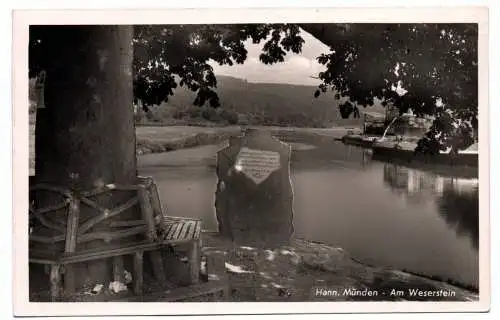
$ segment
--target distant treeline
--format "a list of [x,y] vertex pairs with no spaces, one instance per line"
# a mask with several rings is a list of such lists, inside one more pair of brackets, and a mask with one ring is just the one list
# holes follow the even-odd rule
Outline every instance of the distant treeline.
[[[218,76],[217,92],[221,102],[221,107],[217,108],[192,106],[196,94],[184,88],[178,88],[173,96],[169,97],[168,101],[159,106],[150,106],[148,112],[143,111],[139,106],[135,114],[135,123],[141,125],[170,125],[174,124],[191,125],[264,125],[325,128],[337,125],[361,125],[362,119],[342,119],[338,109],[338,101],[334,99],[334,94],[324,94],[317,98],[313,97],[316,87],[285,84],[255,83],[250,83],[242,79],[224,76]],[[30,113],[34,113],[37,99],[37,93],[35,89],[35,79],[30,79],[29,93],[30,103]]]
[[184,124],[229,125],[239,124],[246,125],[264,125],[325,128],[335,125],[360,125],[362,121],[358,119],[341,119],[338,109],[338,101],[334,99],[333,93],[314,98],[315,87],[284,84],[256,83],[249,83],[242,79],[224,76],[218,76],[217,92],[222,106],[216,109],[207,106],[201,108],[192,105],[195,95],[192,91],[182,88],[178,88],[173,96],[165,103],[160,106],[150,107],[148,112],[138,111],[136,115],[136,123],[140,124],[155,123],[171,124],[180,123]]

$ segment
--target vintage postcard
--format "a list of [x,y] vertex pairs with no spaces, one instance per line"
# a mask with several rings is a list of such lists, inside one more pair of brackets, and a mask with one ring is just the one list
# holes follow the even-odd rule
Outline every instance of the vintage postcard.
[[488,9],[483,7],[425,8],[208,9],[134,10],[15,11],[13,15],[14,171],[14,309],[17,316],[96,315],[163,315],[380,312],[443,312],[486,311],[490,308],[488,68]]

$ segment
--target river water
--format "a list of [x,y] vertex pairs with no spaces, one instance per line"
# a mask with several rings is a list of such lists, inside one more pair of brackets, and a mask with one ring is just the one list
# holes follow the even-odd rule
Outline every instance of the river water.
[[[319,241],[343,248],[358,260],[378,266],[386,266],[457,281],[478,286],[478,228],[479,220],[478,179],[463,179],[456,177],[444,177],[435,174],[388,163],[374,161],[360,148],[335,143],[327,146],[295,145],[291,166],[294,195],[294,224],[296,235],[309,240]],[[142,155],[139,159],[140,174],[153,176],[157,183],[164,207],[169,215],[199,217],[203,219],[204,229],[217,230],[214,208],[214,194],[216,186],[215,161],[216,146],[204,146],[166,153]]]

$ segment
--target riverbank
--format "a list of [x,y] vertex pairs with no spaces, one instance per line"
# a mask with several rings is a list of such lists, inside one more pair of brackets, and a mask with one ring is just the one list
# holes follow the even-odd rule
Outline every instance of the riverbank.
[[[216,234],[204,235],[206,242],[204,252],[206,256],[217,255],[225,259],[225,270],[217,269],[212,278],[222,277],[227,272],[231,289],[231,301],[395,301],[478,301],[478,295],[472,291],[428,278],[397,270],[366,265],[354,260],[343,249],[301,239],[294,239],[289,246],[273,248],[234,247]],[[322,295],[323,290],[328,290],[330,294]],[[427,297],[422,296],[426,293]]]
[[[441,281],[393,269],[376,267],[360,263],[349,256],[344,250],[323,244],[302,239],[293,239],[288,246],[261,248],[245,246],[237,246],[213,232],[202,233],[203,245],[202,251],[208,262],[208,281],[225,281],[228,286],[228,301],[233,302],[286,302],[351,301],[479,301],[478,293],[464,288]],[[145,288],[141,301],[162,302],[162,292],[169,293],[178,287],[176,280],[181,279],[188,270],[181,257],[168,257],[179,261],[169,261],[170,269],[176,271],[177,278],[170,278],[168,283],[158,284],[150,274],[145,276],[144,282]],[[132,301],[131,290],[114,294],[107,289],[98,294],[77,294],[73,299],[77,301]],[[47,289],[30,293],[30,302],[45,301],[48,297]],[[222,297],[213,298],[207,297],[197,297],[185,301],[227,301]]]
[[453,157],[447,154],[440,154],[435,156],[419,155],[415,155],[414,151],[417,145],[416,143],[418,139],[414,138],[408,138],[403,142],[396,142],[395,137],[386,137],[383,142],[378,142],[381,136],[366,136],[359,134],[347,134],[340,139],[346,145],[351,145],[360,147],[371,150],[373,160],[401,165],[411,168],[423,170],[447,177],[478,178],[478,155],[477,151],[460,153]]
[[[239,126],[211,127],[205,127],[189,126],[136,126],[136,151],[138,155],[154,153],[159,153],[208,145],[219,145],[231,137],[241,135],[243,127]],[[321,128],[305,128],[277,127],[268,126],[260,127],[271,131],[274,136],[288,142],[307,142],[328,143],[339,139],[350,131],[360,130],[358,128],[342,127],[336,127],[327,129]],[[35,161],[35,130],[33,122],[30,126],[30,139],[29,143],[30,149],[30,175],[34,175]],[[246,126],[250,128],[255,128],[255,126]]]
[[[230,137],[241,135],[243,127],[238,126],[216,127],[173,126],[136,126],[137,150],[138,155],[153,153],[158,153],[206,145],[220,144]],[[325,143],[332,142],[339,139],[349,131],[356,130],[356,128],[339,127],[326,129],[320,128],[302,128],[280,127],[260,127],[271,131],[274,136],[288,142],[301,142],[305,141],[309,142]]]

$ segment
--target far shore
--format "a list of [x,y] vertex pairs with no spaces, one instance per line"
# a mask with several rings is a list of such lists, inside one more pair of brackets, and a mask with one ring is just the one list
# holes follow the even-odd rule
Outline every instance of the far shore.
[[[328,142],[338,140],[350,131],[355,131],[360,129],[355,127],[344,127],[342,126],[330,128],[302,128],[270,126],[220,126],[216,127],[204,126],[190,126],[186,125],[180,126],[145,126],[141,125],[136,127],[136,135],[137,155],[166,152],[208,145],[217,145],[223,143],[233,136],[241,136],[244,128],[263,128],[270,131],[275,136],[288,142],[302,142],[302,140],[324,142]],[[34,125],[30,125],[30,175],[34,175],[35,148]]]
[[[337,141],[342,141],[342,138],[348,134],[360,132],[361,128],[355,127],[341,126],[329,128],[304,128],[269,126],[220,126],[216,127],[204,126],[191,126],[187,125],[179,126],[142,126],[136,126],[136,134],[137,156],[154,153],[159,153],[210,145],[223,145],[230,137],[241,136],[244,128],[259,128],[270,130],[272,135],[283,141],[310,144],[328,144]],[[465,178],[472,177],[477,178],[477,168],[466,168],[450,166],[414,163],[413,162],[382,159],[374,158],[376,160],[394,162],[417,169],[434,172],[437,174],[448,176],[453,176],[457,175]],[[34,175],[34,127],[30,126],[30,175]]]
[[339,139],[350,131],[360,130],[358,128],[352,127],[314,128],[279,127],[275,126],[236,126],[214,127],[178,126],[136,126],[137,146],[137,151],[139,155],[149,153],[154,153],[170,151],[210,144],[219,144],[233,136],[239,136],[245,128],[259,128],[271,131],[274,136],[281,138],[289,142],[299,142],[304,139],[311,141],[333,141]]

